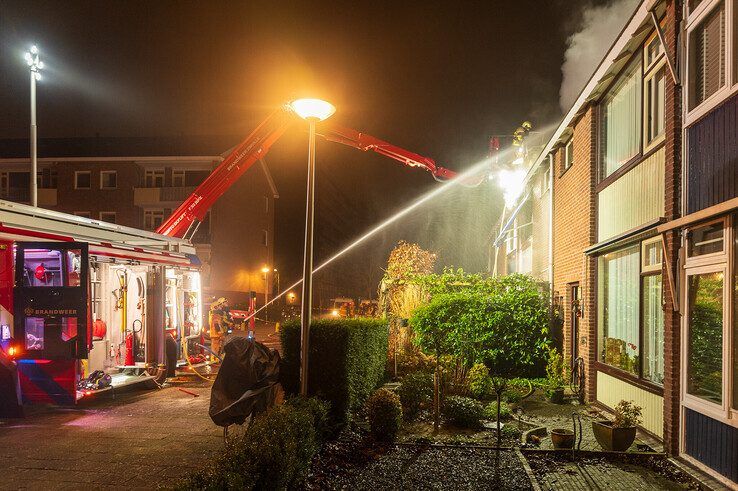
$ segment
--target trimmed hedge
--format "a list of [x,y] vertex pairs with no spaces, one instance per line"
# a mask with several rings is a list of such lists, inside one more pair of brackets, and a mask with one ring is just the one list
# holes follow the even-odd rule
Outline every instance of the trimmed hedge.
[[[341,423],[347,421],[349,411],[360,407],[383,380],[387,354],[388,328],[386,321],[380,319],[358,318],[356,319],[326,319],[313,321],[310,329],[309,374],[309,395],[314,395],[331,402],[331,417],[334,422]],[[280,380],[287,394],[299,393],[300,359],[300,323],[299,319],[285,322],[280,331],[282,349],[282,357],[280,369]]]
[[207,468],[189,475],[176,485],[176,489],[220,490],[225,489],[285,489],[293,487],[305,477],[312,458],[318,450],[326,431],[325,424],[328,407],[327,403],[315,399],[305,400],[294,398],[284,405],[271,408],[255,418],[244,435],[229,438],[228,442]]

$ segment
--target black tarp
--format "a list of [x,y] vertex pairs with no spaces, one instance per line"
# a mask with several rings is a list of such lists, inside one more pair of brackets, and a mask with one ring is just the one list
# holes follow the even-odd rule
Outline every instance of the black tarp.
[[226,426],[233,424],[243,424],[248,417],[264,411],[275,403],[278,390],[279,367],[280,357],[276,350],[271,350],[255,340],[240,336],[230,338],[223,347],[224,358],[211,391],[209,414],[215,425]]

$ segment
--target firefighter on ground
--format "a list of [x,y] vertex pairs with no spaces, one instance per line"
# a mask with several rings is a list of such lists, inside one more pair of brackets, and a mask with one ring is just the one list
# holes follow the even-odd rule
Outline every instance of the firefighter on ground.
[[211,341],[211,349],[214,353],[219,355],[223,344],[223,340],[228,333],[232,331],[234,327],[234,323],[231,317],[227,299],[221,297],[211,304],[209,312],[210,337]]

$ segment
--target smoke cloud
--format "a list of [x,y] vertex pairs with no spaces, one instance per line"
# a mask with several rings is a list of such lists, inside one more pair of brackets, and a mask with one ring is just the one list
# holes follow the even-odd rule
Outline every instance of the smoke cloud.
[[589,5],[584,8],[578,28],[567,40],[568,47],[565,53],[562,69],[563,75],[560,93],[560,106],[563,112],[567,112],[574,102],[591,75],[630,17],[640,0],[613,0],[604,5],[597,6]]

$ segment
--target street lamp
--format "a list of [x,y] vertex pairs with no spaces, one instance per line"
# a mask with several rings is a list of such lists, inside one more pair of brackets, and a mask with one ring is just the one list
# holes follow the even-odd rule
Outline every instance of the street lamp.
[[25,54],[25,58],[30,70],[30,99],[31,111],[30,140],[31,152],[30,199],[31,205],[37,207],[37,136],[36,113],[36,81],[40,79],[39,71],[43,68],[44,64],[40,60],[38,47],[34,45]]
[[268,300],[268,276],[267,276],[270,271],[270,269],[268,266],[264,266],[261,270],[264,276],[265,296],[265,302],[264,306],[265,310],[265,321],[268,322],[268,306],[267,308]]
[[308,369],[309,335],[311,316],[312,288],[314,200],[315,164],[315,127],[317,122],[327,119],[335,112],[335,107],[330,103],[317,99],[298,99],[290,103],[291,109],[299,116],[309,122],[309,142],[306,205],[305,243],[304,252],[304,266],[303,273],[301,315],[301,360],[300,395],[307,396],[308,390]]

